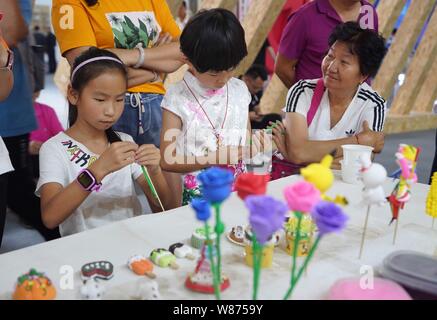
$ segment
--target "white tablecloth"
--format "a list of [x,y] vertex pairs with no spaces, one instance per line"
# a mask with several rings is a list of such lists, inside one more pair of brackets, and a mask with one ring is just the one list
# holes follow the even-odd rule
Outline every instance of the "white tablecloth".
[[[33,267],[46,273],[55,284],[58,290],[58,299],[78,299],[81,284],[80,269],[84,263],[101,260],[110,260],[114,265],[114,278],[104,283],[107,289],[106,298],[127,299],[140,277],[132,273],[126,265],[127,259],[134,254],[149,254],[153,248],[166,248],[174,242],[189,242],[192,231],[201,224],[195,219],[194,213],[190,207],[182,207],[163,214],[141,216],[61,239],[0,255],[0,298],[9,299],[18,276]],[[388,226],[391,216],[388,204],[383,207],[372,207],[367,234],[365,249],[362,259],[358,261],[358,254],[361,236],[366,210],[358,205],[361,199],[361,187],[344,183],[337,180],[328,195],[344,194],[351,202],[345,209],[350,218],[347,228],[340,234],[329,235],[324,238],[309,267],[307,275],[302,278],[293,296],[294,299],[325,299],[330,286],[340,278],[359,277],[363,266],[378,266],[387,255],[396,250],[408,249],[434,255],[437,249],[437,229],[431,230],[431,218],[425,214],[425,203],[429,185],[417,184],[413,187],[412,199],[401,212],[396,246],[392,244],[394,225]],[[221,294],[223,299],[250,299],[252,290],[252,269],[244,263],[244,248],[233,244],[223,237],[222,242],[223,270],[230,277],[231,287]],[[215,297],[188,291],[183,284],[188,273],[194,270],[195,262],[178,258],[179,270],[155,267],[161,294],[164,299],[206,299]],[[271,269],[262,269],[259,299],[282,299],[288,287],[291,262],[291,258],[280,248],[276,248]],[[248,213],[242,201],[234,194],[222,206],[222,217],[227,229],[238,224],[247,224]],[[294,176],[269,183],[268,194],[283,200],[282,191],[284,187],[301,178]],[[60,281],[64,281],[62,265],[74,268],[74,290],[60,290]],[[392,189],[395,183],[388,179],[384,187],[387,195]]]

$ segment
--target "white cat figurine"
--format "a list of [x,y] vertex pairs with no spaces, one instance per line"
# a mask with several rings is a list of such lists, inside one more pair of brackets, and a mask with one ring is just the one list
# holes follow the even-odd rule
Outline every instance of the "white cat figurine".
[[380,206],[386,203],[386,196],[383,189],[382,185],[387,177],[387,172],[385,168],[381,165],[377,163],[373,163],[364,157],[360,157],[360,162],[362,166],[361,173],[361,179],[364,185],[363,194],[363,203],[366,205],[376,205]]

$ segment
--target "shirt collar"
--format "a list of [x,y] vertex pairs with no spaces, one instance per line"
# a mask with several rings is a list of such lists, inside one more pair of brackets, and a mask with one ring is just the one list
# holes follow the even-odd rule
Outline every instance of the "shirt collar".
[[[326,14],[326,15],[331,17],[340,22],[343,22],[338,14],[332,6],[329,1],[330,0],[316,0],[316,4],[317,10],[321,13]],[[362,6],[367,3],[365,1],[361,0],[360,2]],[[361,12],[360,15],[361,17]]]
[[222,95],[226,92],[224,87],[216,90],[203,87],[196,77],[189,71],[187,71],[184,76],[184,79],[186,83],[196,96],[196,98],[201,97],[205,99],[208,99],[213,97],[214,96],[218,95]]
[[337,13],[330,3],[329,4],[329,0],[316,0],[316,5],[319,12],[327,15],[331,17],[341,21],[341,20]]

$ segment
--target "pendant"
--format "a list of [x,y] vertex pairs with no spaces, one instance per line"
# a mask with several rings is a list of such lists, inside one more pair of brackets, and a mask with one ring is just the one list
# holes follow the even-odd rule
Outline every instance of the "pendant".
[[217,143],[217,147],[219,147],[223,146],[223,139],[220,134],[215,134]]
[[218,131],[214,129],[213,132],[216,138],[217,147],[223,146],[223,139],[219,132]]

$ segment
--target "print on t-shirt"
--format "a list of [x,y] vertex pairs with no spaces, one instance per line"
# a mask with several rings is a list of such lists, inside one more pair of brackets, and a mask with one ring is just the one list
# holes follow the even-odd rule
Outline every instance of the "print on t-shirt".
[[350,131],[345,131],[345,134],[349,137],[350,137],[354,136],[356,131],[352,129],[348,130]]
[[132,49],[141,44],[143,48],[150,48],[155,44],[161,31],[161,27],[157,21],[153,12],[143,11],[145,12],[118,12],[105,14],[111,26],[114,37],[115,48]]
[[91,164],[97,160],[97,157],[89,154],[84,151],[71,140],[66,140],[68,141],[62,141],[61,144],[66,148],[66,152],[72,157],[68,160],[77,164],[81,167],[83,168],[84,167],[88,168]]

